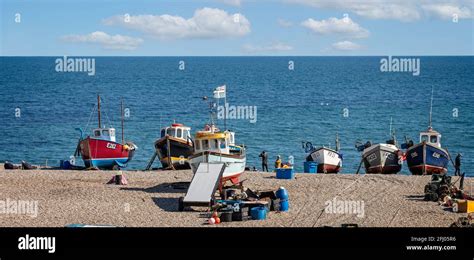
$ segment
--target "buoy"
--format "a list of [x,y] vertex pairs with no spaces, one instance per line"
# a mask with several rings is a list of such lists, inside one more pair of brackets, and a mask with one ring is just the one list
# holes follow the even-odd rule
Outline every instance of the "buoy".
[[214,220],[215,218],[215,223],[218,224],[222,223],[221,222],[221,221],[219,217],[215,217]]
[[210,226],[211,225],[212,225],[216,223],[216,222],[215,218],[209,218],[208,222]]

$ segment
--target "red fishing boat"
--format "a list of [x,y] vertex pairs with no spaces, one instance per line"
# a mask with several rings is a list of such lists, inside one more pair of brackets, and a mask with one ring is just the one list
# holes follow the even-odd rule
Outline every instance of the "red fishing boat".
[[112,127],[106,127],[101,125],[101,117],[100,96],[98,96],[98,128],[92,130],[92,134],[84,138],[81,130],[81,136],[76,151],[76,155],[81,155],[85,165],[88,168],[111,169],[118,169],[126,167],[127,163],[132,159],[137,146],[131,142],[125,142],[124,137],[123,124],[124,126],[123,109],[123,102],[121,103],[122,117],[122,138],[121,143],[116,141],[116,130]]

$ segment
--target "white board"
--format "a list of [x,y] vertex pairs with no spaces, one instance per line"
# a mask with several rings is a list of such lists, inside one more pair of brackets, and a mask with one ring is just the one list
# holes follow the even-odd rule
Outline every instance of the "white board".
[[191,182],[185,197],[183,201],[185,203],[210,203],[210,202],[215,191],[217,189],[218,183],[225,170],[225,163],[200,163],[197,169]]

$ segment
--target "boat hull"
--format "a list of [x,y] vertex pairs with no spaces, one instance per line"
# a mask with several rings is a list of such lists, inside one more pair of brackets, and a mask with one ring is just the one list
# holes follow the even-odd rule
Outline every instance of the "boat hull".
[[106,140],[96,139],[89,137],[80,141],[80,152],[86,168],[95,167],[102,169],[113,169],[116,165],[120,168],[125,167],[128,162],[133,158],[134,150],[126,149],[122,144],[115,142]]
[[317,173],[337,173],[340,171],[342,164],[342,156],[334,150],[322,147],[312,152],[307,158],[306,157],[307,161],[314,161],[317,165]]
[[447,172],[447,167],[450,161],[448,152],[441,148],[425,143],[421,143],[416,145],[409,148],[406,152],[406,160],[410,171],[413,175],[432,174],[442,174]]
[[235,154],[225,154],[214,152],[208,152],[203,152],[190,156],[189,160],[192,171],[195,172],[201,162],[210,163],[225,163],[226,167],[222,177],[222,182],[229,180],[234,183],[238,183],[240,175],[244,172],[246,164],[246,158],[245,154],[233,155]]
[[193,146],[191,142],[187,142],[171,137],[167,136],[160,139],[155,142],[155,150],[158,156],[163,168],[180,169],[190,169],[190,165],[188,159],[189,156],[193,154]]
[[363,162],[367,173],[382,174],[394,174],[398,173],[401,169],[402,165],[400,163],[399,154],[399,150],[396,146],[387,144],[376,144],[364,149],[362,156],[363,156]]

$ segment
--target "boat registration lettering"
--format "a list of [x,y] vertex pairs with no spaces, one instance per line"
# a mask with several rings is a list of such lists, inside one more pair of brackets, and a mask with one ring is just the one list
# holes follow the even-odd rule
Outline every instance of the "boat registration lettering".
[[441,156],[439,153],[435,152],[431,155],[434,157],[439,159]]
[[111,143],[107,143],[106,147],[109,149],[116,149],[116,144]]
[[370,154],[367,158],[367,159],[369,162],[373,161],[377,159],[377,157],[375,153]]
[[384,152],[384,156],[386,159],[390,159],[390,160],[394,159],[394,155],[393,154],[388,152]]
[[412,154],[411,152],[411,157],[414,158],[418,156],[419,155],[415,152],[413,152]]

